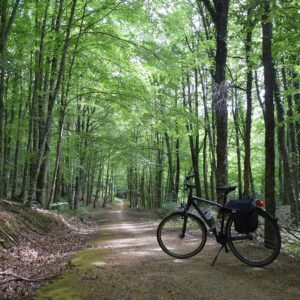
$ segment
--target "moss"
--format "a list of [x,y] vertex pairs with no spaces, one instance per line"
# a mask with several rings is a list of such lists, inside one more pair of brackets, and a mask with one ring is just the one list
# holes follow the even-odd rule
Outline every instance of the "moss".
[[37,211],[33,210],[29,210],[29,214],[28,213],[27,211],[27,215],[31,216],[29,215],[31,215],[33,219],[31,220],[34,221],[38,221],[44,223],[50,222],[49,221],[49,217],[44,215],[41,213]]
[[287,244],[283,246],[283,250],[286,251],[287,251],[288,254],[292,254],[293,256],[300,257],[300,243],[294,244]]
[[58,226],[62,226],[62,224],[54,217],[50,215],[46,215],[40,212],[33,210],[31,210],[24,216],[24,220],[32,224],[37,228],[43,231],[48,232],[49,230],[49,226],[50,224]]
[[102,249],[93,248],[89,248],[91,249],[86,249],[81,251],[74,255],[72,259],[71,260],[70,264],[76,267],[80,270],[85,270],[93,266],[101,265],[104,264],[103,257],[107,251],[106,251]]
[[103,265],[106,263],[103,259],[107,251],[102,249],[90,248],[81,251],[74,255],[70,262],[71,268],[61,277],[55,280],[51,283],[46,286],[42,287],[39,291],[36,299],[39,300],[66,300],[89,299],[93,299],[93,282],[88,282],[83,283],[81,279],[81,274],[86,273],[92,273],[92,269]]
[[38,295],[36,299],[39,300],[53,299],[66,300],[71,300],[82,299],[83,295],[83,291],[81,287],[79,290],[79,282],[76,277],[74,273],[68,272],[63,277],[56,280],[52,283],[46,286],[41,288]]
[[93,245],[96,246],[99,244],[100,244],[107,240],[107,237],[111,236],[110,235],[110,233],[102,233],[100,237],[94,240],[93,241]]

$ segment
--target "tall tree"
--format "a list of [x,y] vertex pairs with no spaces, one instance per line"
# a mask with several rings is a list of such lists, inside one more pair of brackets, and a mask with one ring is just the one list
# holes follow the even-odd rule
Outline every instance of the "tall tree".
[[228,161],[227,138],[227,125],[228,121],[227,100],[226,72],[227,50],[227,39],[228,17],[230,2],[230,0],[215,0],[212,4],[210,0],[196,0],[199,2],[203,2],[213,21],[215,29],[216,44],[215,65],[214,81],[213,94],[213,106],[216,122],[217,137],[216,152],[217,159],[216,176],[216,182],[217,186],[228,184]]
[[3,127],[4,103],[5,83],[6,69],[7,63],[6,54],[8,37],[15,19],[21,0],[15,0],[12,7],[10,15],[9,14],[9,10],[10,6],[8,4],[8,0],[1,0],[0,5],[0,11],[1,17],[0,15],[1,21],[0,26],[0,196],[4,195],[3,194],[3,174],[2,170],[4,162],[3,161]]
[[275,75],[272,51],[272,35],[273,29],[270,13],[270,3],[268,0],[264,0],[263,4],[262,27],[262,39],[263,37],[262,46],[263,57],[264,75],[265,97],[265,192],[266,208],[271,214],[275,215],[276,204],[275,199],[275,129],[274,106]]
[[252,49],[252,41],[253,29],[254,25],[251,21],[251,16],[252,10],[248,9],[247,13],[246,36],[245,47],[247,70],[246,95],[247,99],[246,122],[244,140],[244,150],[245,154],[244,165],[244,189],[243,194],[249,196],[251,192],[250,188],[251,166],[251,137],[252,115],[252,94],[253,78],[253,74],[251,62],[250,57]]
[[[284,179],[284,193],[286,193],[288,199],[291,206],[291,213],[296,224],[298,224],[299,218],[299,214],[298,201],[296,197],[295,190],[291,174],[290,162],[289,160],[288,153],[286,145],[286,127],[284,123],[285,119],[285,114],[283,105],[280,97],[280,93],[277,81],[276,75],[274,80],[274,93],[277,113],[277,117],[279,125],[277,130],[279,150],[283,165],[282,164]],[[275,74],[275,68],[273,73]]]

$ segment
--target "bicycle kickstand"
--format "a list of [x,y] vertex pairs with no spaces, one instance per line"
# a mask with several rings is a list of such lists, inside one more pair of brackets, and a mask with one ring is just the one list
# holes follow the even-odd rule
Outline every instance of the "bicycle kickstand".
[[222,245],[218,252],[216,256],[211,264],[211,266],[214,266],[217,260],[217,259],[221,252],[224,247],[226,251],[227,249],[227,247],[223,245]]

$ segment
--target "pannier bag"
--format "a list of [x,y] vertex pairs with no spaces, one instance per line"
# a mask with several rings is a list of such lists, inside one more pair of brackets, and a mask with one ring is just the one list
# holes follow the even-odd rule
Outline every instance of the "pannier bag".
[[227,209],[231,210],[231,218],[233,219],[234,223],[235,230],[239,233],[248,233],[256,231],[256,230],[258,226],[258,216],[257,212],[255,199],[251,198],[243,198],[241,199],[228,201],[225,206]]

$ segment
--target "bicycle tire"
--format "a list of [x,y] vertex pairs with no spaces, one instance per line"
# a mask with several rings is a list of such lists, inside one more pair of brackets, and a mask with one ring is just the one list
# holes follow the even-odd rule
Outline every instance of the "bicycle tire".
[[163,219],[159,225],[157,229],[157,240],[159,245],[165,253],[171,256],[176,258],[183,259],[191,257],[199,253],[205,245],[207,237],[207,230],[202,220],[196,216],[190,213],[187,214],[186,218],[186,229],[184,237],[182,237],[183,226],[185,218],[183,212],[175,212]]
[[235,231],[233,221],[229,216],[226,226],[226,233],[228,241],[228,244],[234,255],[240,260],[249,266],[258,267],[263,267],[270,264],[276,259],[280,252],[281,244],[281,238],[278,225],[275,219],[269,214],[261,208],[257,208],[258,218],[258,229],[254,232],[245,234],[241,234]]

